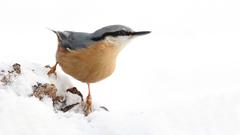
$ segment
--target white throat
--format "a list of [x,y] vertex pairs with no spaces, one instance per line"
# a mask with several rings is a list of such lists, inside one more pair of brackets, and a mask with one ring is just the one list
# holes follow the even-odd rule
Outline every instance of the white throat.
[[117,46],[121,46],[121,48],[124,48],[129,41],[130,41],[130,37],[128,36],[116,36],[118,37],[107,36],[105,39],[106,41],[112,44]]

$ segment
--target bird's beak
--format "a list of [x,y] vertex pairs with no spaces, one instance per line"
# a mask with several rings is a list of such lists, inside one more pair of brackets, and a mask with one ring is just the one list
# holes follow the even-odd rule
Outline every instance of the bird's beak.
[[138,36],[145,35],[151,33],[151,31],[141,31],[137,32],[133,32],[130,34],[134,36]]

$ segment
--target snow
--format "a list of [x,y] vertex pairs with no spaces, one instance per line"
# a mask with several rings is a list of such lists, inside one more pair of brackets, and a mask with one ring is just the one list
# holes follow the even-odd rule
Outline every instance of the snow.
[[[62,95],[66,94],[68,99],[67,104],[71,104],[81,100],[79,97],[73,97],[76,95],[69,94],[65,91],[68,88],[74,87],[73,86],[68,78],[60,73],[57,73],[57,76],[53,76],[49,77],[47,74],[48,69],[41,65],[25,62],[21,62],[21,74],[13,77],[11,79],[12,82],[7,85],[2,85],[0,89],[0,135],[12,135],[16,134],[25,135],[37,134],[35,135],[52,134],[70,134],[74,135],[81,134],[103,135],[110,134],[122,135],[133,134],[150,134],[144,123],[142,119],[137,119],[142,115],[137,116],[126,114],[120,114],[112,112],[107,112],[102,109],[98,108],[98,104],[95,104],[95,111],[87,117],[80,111],[82,106],[76,106],[71,110],[65,113],[58,111],[54,108],[52,104],[52,100],[47,96],[41,101],[34,96],[30,96],[33,92],[32,86],[36,84],[36,82],[43,83],[51,83],[55,84],[58,89],[58,95]],[[8,71],[7,70],[11,71],[11,67],[12,63],[2,63],[1,67],[6,67],[0,70]],[[8,73],[7,72],[0,77]]]
[[[0,52],[0,62],[6,62],[0,68],[7,68],[12,65],[10,61],[19,62],[26,70],[25,76],[17,78],[11,87],[1,88],[0,99],[0,135],[33,134],[39,135],[46,134],[107,134],[172,135],[229,135],[240,135],[240,91],[240,39],[240,20],[239,16],[240,10],[240,0],[203,0],[199,1],[189,0],[172,0],[166,1],[151,0],[131,1],[127,0],[115,1],[110,0],[96,1],[92,0],[86,1],[71,0],[67,1],[59,0],[43,0],[39,1],[27,0],[9,0],[0,2],[0,13],[1,17],[0,28],[1,45]],[[31,87],[36,81],[51,82],[57,81],[47,77],[45,69],[41,65],[54,64],[57,42],[56,35],[46,29],[92,32],[101,27],[113,24],[120,24],[128,26],[135,30],[149,30],[153,33],[142,37],[136,38],[125,47],[118,58],[116,69],[112,76],[91,86],[94,105],[107,107],[110,111],[108,112],[98,109],[86,118],[77,109],[66,113],[54,112],[50,99],[45,98],[43,102],[27,95],[32,91]],[[65,74],[58,68],[59,79],[58,88],[76,86],[86,98],[87,86]],[[69,94],[69,104],[76,102],[78,97]],[[32,74],[31,68],[37,68],[38,75]],[[19,59],[30,61],[21,63]],[[59,94],[65,94],[62,90]]]

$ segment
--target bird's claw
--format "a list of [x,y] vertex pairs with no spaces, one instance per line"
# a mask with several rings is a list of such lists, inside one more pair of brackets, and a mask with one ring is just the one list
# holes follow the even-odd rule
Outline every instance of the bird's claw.
[[56,76],[56,69],[58,62],[56,62],[56,64],[52,67],[48,66],[50,65],[45,66],[46,68],[50,68],[50,69],[47,74],[49,76],[53,74]]
[[83,111],[84,111],[85,116],[87,116],[93,111],[92,100],[91,96],[88,96],[84,105]]
[[53,74],[56,76],[56,72],[54,71],[57,70],[52,68],[48,71],[47,75],[50,76]]

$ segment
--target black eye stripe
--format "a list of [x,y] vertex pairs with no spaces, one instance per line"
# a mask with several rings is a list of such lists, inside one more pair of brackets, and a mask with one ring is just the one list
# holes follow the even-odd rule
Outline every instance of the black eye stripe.
[[143,35],[151,33],[151,31],[142,31],[136,32],[130,31],[132,32],[128,31],[120,30],[119,31],[111,32],[107,32],[102,35],[98,37],[94,37],[90,38],[94,41],[96,41],[103,40],[105,37],[110,36],[114,37],[121,36],[129,36],[130,35],[134,36]]
[[103,36],[97,37],[93,37],[92,40],[97,41],[101,40],[108,36],[116,37],[119,36],[126,36],[133,35],[133,33],[128,31],[121,30],[119,31],[111,32],[107,32],[102,35]]

